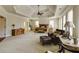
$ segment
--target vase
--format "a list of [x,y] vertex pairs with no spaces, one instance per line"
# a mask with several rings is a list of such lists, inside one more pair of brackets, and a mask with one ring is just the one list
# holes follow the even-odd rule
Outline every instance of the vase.
[[74,43],[74,44],[78,44],[78,42],[77,38],[75,38],[73,39]]

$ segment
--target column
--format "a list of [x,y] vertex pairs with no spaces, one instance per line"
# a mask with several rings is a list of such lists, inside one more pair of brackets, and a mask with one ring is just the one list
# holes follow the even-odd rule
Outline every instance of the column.
[[74,30],[73,31],[73,37],[77,37],[78,39],[79,35],[79,6],[74,6],[73,11],[73,22],[75,26]]

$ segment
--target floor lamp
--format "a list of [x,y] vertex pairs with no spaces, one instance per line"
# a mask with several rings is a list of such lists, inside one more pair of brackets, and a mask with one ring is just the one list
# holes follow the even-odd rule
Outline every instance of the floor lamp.
[[67,38],[70,39],[70,28],[75,28],[75,24],[74,26],[73,22],[67,21],[66,22],[64,26],[66,28]]

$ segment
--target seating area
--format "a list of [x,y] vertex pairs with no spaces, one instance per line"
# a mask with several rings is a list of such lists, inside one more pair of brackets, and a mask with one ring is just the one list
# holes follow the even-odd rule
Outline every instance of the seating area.
[[[73,53],[79,53],[79,50],[77,46],[74,45],[76,44],[72,45],[68,45],[69,43],[68,44],[62,40],[70,40],[68,39],[62,39],[64,38],[63,34],[64,36],[65,31],[64,30],[56,29],[57,30],[53,33],[47,35],[49,36],[40,36],[40,42],[43,46],[48,44],[48,45],[52,44],[57,45],[59,46],[59,50],[56,52],[61,53],[65,53],[65,50],[69,51]],[[47,51],[44,53],[54,53],[51,51]],[[54,34],[55,32],[56,34],[57,35]],[[60,37],[61,34],[62,36]],[[59,36],[57,36],[58,34]]]
[[[60,42],[60,38],[59,37],[57,37],[57,35],[63,35],[65,32],[64,30],[56,29],[56,31],[53,33],[50,34],[48,33],[48,36],[40,36],[40,42],[42,43],[42,45],[45,45],[45,44],[53,44],[56,45],[62,42]],[[57,33],[55,34],[55,33]],[[56,35],[56,34],[58,34]]]
[[39,27],[36,27],[34,32],[40,33],[44,33],[47,32],[47,28],[48,24],[39,24]]

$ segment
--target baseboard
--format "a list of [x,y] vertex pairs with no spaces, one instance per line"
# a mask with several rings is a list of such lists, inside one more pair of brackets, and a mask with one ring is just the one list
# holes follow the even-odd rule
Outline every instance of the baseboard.
[[12,35],[6,35],[6,37],[10,37]]

